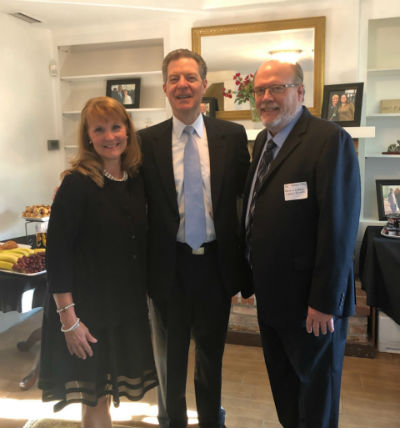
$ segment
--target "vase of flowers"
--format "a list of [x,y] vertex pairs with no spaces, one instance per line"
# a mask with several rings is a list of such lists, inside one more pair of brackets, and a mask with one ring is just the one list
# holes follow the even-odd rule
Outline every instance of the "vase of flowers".
[[231,89],[227,90],[223,87],[223,95],[228,98],[232,98],[235,94],[235,98],[234,102],[240,105],[248,101],[250,104],[251,120],[256,122],[260,120],[256,107],[254,95],[253,90],[253,81],[254,75],[251,73],[243,77],[239,71],[233,77],[234,82],[235,80],[236,89],[232,91]]

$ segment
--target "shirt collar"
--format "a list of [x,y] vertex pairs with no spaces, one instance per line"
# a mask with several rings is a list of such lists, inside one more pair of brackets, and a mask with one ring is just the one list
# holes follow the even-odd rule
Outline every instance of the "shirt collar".
[[279,148],[279,149],[282,147],[288,136],[299,119],[301,115],[303,110],[302,106],[300,106],[294,117],[290,122],[288,122],[290,123],[274,136],[271,135],[269,131],[268,132],[267,141],[268,141],[272,138],[275,143]]
[[[182,122],[174,116],[172,117],[173,125],[173,132],[178,139],[180,139],[182,135],[184,129],[187,125]],[[203,137],[204,127],[204,123],[202,114],[199,114],[199,115],[194,122],[190,124],[194,129],[198,136],[201,138]]]

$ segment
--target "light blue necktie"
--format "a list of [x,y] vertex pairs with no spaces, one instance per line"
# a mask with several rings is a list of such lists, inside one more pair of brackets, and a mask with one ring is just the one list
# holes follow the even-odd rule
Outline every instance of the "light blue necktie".
[[187,244],[194,249],[198,249],[204,242],[206,238],[206,228],[205,209],[203,191],[203,186],[199,152],[193,136],[195,129],[191,126],[186,126],[183,132],[189,136],[185,145],[184,154],[184,188],[185,210],[185,239]]

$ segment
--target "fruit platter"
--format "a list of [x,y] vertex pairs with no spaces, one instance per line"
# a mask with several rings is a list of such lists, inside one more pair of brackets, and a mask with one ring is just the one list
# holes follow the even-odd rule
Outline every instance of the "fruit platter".
[[25,245],[18,244],[14,241],[8,241],[4,243],[0,243],[0,271],[17,275],[33,276],[40,275],[46,271],[45,264],[45,249],[41,248],[36,249],[32,249]]

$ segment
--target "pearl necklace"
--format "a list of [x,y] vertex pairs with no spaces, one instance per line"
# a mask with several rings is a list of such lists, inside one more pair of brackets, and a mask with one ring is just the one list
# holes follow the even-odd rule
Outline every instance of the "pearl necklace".
[[103,171],[103,175],[109,179],[113,181],[122,182],[127,181],[128,177],[128,175],[126,171],[123,172],[123,175],[121,179],[116,178],[110,173],[105,169]]

